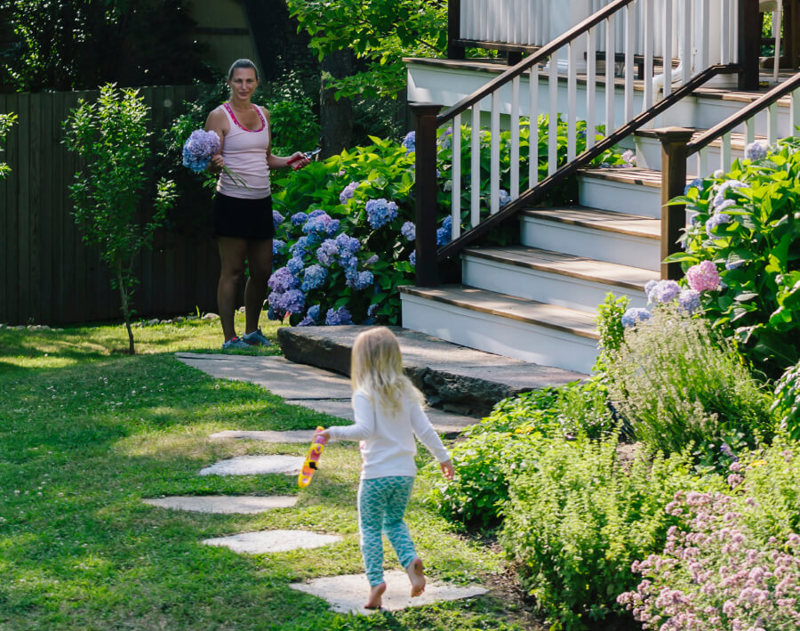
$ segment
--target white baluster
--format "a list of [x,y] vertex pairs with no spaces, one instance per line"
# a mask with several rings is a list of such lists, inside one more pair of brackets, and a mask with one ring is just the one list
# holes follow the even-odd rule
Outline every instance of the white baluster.
[[596,119],[595,111],[596,93],[596,61],[597,53],[596,48],[597,28],[594,27],[588,31],[587,42],[587,83],[586,128],[586,149],[590,149],[595,144],[594,140]]
[[745,121],[745,143],[749,144],[755,141],[755,118],[750,118]]
[[471,225],[473,227],[478,225],[480,221],[480,133],[480,100],[473,105],[472,110],[471,149]]
[[649,109],[653,103],[653,84],[652,80],[653,74],[654,23],[654,10],[652,1],[648,0],[644,0],[642,4],[643,10],[644,44],[643,48],[644,56],[644,109]]
[[457,238],[461,232],[461,127],[461,114],[457,114],[453,120],[453,132],[451,137],[452,159],[452,176],[451,180],[452,186],[451,193],[452,233],[453,239]]
[[549,59],[549,74],[548,79],[550,99],[550,103],[548,117],[548,174],[554,173],[557,169],[557,143],[558,111],[558,64],[557,53],[554,53]]
[[611,134],[614,129],[614,115],[615,101],[614,97],[615,85],[615,28],[614,17],[610,16],[606,21],[605,82],[605,136]]
[[539,139],[538,114],[539,110],[538,97],[539,82],[538,65],[534,65],[531,69],[530,73],[529,90],[529,182],[528,186],[532,188],[538,181],[538,151]]
[[730,45],[731,35],[731,16],[730,7],[727,2],[722,2],[720,18],[721,22],[720,43],[721,49],[720,53],[721,63],[726,64],[730,63],[731,55]]
[[800,138],[800,119],[800,89],[796,89],[790,96],[791,100],[790,111],[790,133],[796,138]]
[[709,175],[708,162],[708,151],[707,146],[699,151],[699,177],[704,178]]
[[696,73],[708,68],[710,56],[710,39],[708,35],[710,32],[710,0],[700,0],[701,17],[701,28],[699,32],[705,35],[700,37],[700,41],[696,43],[700,52],[699,63],[695,70]]
[[576,47],[572,41],[568,46],[568,56],[567,109],[567,160],[570,161],[574,160],[576,156],[576,129],[577,123],[576,100],[576,76],[577,72],[576,68],[577,64],[576,59]]
[[500,153],[499,149],[500,143],[500,107],[499,90],[495,90],[492,94],[491,105],[491,118],[490,163],[490,211],[492,215],[499,211],[499,185]]
[[692,76],[693,60],[692,52],[693,44],[692,26],[693,22],[692,15],[692,0],[683,0],[683,10],[680,15],[681,23],[682,36],[680,57],[681,59],[680,63],[682,70],[682,85],[688,83]]
[[[625,121],[633,120],[634,79],[635,59],[634,61],[635,43],[635,15],[633,5],[629,4],[625,10],[626,15],[625,50],[625,81],[624,104],[624,113]],[[606,132],[610,133],[611,129]]]
[[721,161],[720,159],[721,168],[725,173],[729,170],[732,163],[731,136],[730,132],[723,135],[721,139]]
[[663,21],[664,21],[662,54],[663,64],[663,76],[664,80],[663,89],[663,95],[665,98],[671,94],[672,74],[672,58],[673,52],[672,48],[673,28],[673,0],[665,0],[664,7]]
[[518,76],[512,80],[511,119],[510,129],[511,143],[510,168],[511,173],[510,194],[512,200],[516,199],[519,195],[519,183],[520,177],[519,168],[520,146],[520,116],[519,103],[520,77]]
[[778,120],[777,103],[773,103],[772,105],[768,106],[767,110],[768,130],[768,144],[773,147],[777,141],[777,130]]

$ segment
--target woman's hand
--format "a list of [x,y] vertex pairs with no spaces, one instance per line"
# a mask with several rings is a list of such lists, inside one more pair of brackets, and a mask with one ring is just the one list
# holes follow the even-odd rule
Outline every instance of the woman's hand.
[[309,159],[305,157],[304,153],[298,151],[294,153],[290,156],[286,158],[286,166],[291,166],[295,171],[306,166],[310,163]]
[[213,173],[220,173],[224,166],[224,159],[221,153],[219,153],[212,156],[209,165],[207,169]]
[[439,463],[442,473],[446,479],[450,480],[454,477],[455,470],[451,460],[447,460]]

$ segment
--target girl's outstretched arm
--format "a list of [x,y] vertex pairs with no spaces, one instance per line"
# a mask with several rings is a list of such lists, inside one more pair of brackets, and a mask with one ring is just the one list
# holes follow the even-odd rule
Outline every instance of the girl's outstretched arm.
[[373,403],[367,395],[360,391],[358,391],[353,394],[352,403],[354,414],[354,424],[349,426],[333,426],[324,430],[330,438],[342,440],[363,440],[373,435],[375,430],[375,416]]

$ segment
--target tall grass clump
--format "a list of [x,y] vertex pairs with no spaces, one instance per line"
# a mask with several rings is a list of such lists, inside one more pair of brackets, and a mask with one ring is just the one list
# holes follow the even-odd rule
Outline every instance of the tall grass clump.
[[638,440],[668,453],[679,452],[691,441],[702,453],[707,455],[747,446],[753,447],[763,438],[770,438],[773,427],[769,396],[743,364],[740,357],[729,341],[713,333],[707,320],[692,317],[676,306],[665,304],[654,310],[650,320],[636,324],[625,331],[624,342],[607,363],[608,389],[614,404],[630,423]]

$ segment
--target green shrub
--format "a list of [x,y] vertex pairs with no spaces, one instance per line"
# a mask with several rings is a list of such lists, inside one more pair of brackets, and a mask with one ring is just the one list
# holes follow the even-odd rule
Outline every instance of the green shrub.
[[[15,113],[9,113],[7,114],[0,114],[0,143],[4,142],[7,134],[11,127],[16,123],[17,117]],[[0,179],[5,178],[12,168],[5,163],[0,161]],[[2,152],[3,148],[0,148],[0,152]]]
[[534,464],[509,479],[509,500],[503,509],[504,523],[500,539],[509,557],[516,561],[522,584],[555,629],[570,631],[586,628],[591,621],[598,621],[623,610],[615,601],[617,595],[636,584],[630,562],[663,548],[667,529],[678,522],[663,509],[678,490],[722,487],[719,477],[702,480],[693,476],[691,458],[685,453],[665,457],[643,449],[637,452],[631,462],[623,463],[618,459],[616,438],[601,442],[553,440],[542,445]]
[[710,261],[716,266],[721,282],[718,289],[701,291],[703,312],[726,336],[738,339],[744,354],[774,378],[800,358],[800,214],[800,140],[783,140],[777,150],[760,159],[736,161],[728,174],[693,181],[684,195],[671,203],[685,203],[688,210],[696,214],[682,239],[686,249],[668,259],[681,262],[685,270],[703,261]]
[[786,370],[779,380],[775,388],[771,412],[778,414],[780,428],[787,432],[790,437],[795,440],[800,440],[800,361]]
[[709,323],[701,318],[693,318],[675,306],[664,304],[653,310],[652,318],[647,322],[626,330],[624,343],[607,364],[608,388],[614,404],[632,425],[636,438],[650,446],[669,453],[679,452],[692,443],[714,461],[723,442],[733,449],[745,446],[754,447],[761,436],[768,438],[773,429],[774,422],[769,410],[769,397],[758,382],[752,377],[729,342],[712,332]]

